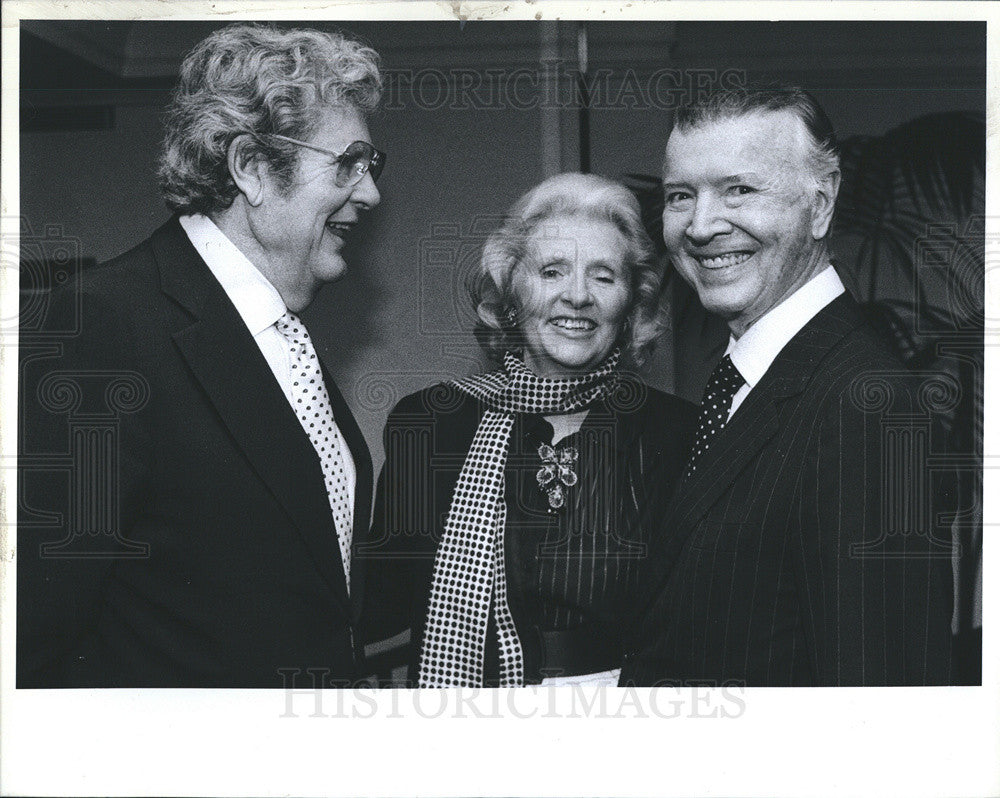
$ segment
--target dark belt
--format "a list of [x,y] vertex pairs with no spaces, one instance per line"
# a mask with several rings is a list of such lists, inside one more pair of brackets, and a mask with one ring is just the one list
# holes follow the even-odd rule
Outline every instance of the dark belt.
[[623,652],[619,634],[604,627],[588,625],[565,631],[543,631],[535,626],[535,630],[540,641],[541,659],[540,671],[542,677],[570,676],[607,671],[622,666]]

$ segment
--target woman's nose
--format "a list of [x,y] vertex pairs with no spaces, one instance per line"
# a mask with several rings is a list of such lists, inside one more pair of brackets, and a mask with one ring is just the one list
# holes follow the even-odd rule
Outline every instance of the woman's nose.
[[574,307],[580,307],[589,304],[593,300],[589,284],[584,273],[581,270],[570,275],[563,288],[562,299]]

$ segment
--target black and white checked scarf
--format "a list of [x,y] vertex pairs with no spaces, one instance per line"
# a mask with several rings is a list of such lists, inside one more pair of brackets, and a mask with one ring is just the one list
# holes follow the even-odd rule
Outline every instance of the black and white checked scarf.
[[501,686],[521,686],[524,679],[523,653],[507,600],[504,555],[505,504],[504,499],[504,474],[515,413],[550,414],[574,412],[611,393],[617,383],[618,349],[597,370],[573,379],[552,379],[535,376],[514,354],[506,353],[503,370],[458,380],[451,384],[487,404],[456,485],[441,542],[437,550],[419,670],[419,687],[482,686],[486,638],[491,600],[499,639]]

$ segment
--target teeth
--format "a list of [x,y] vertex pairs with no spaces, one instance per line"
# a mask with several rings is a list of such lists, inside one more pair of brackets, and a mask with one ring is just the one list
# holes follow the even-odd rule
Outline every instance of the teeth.
[[709,257],[697,256],[697,259],[702,266],[709,268],[723,268],[737,265],[745,261],[752,256],[750,253],[728,253],[719,256]]
[[573,330],[590,330],[595,328],[596,324],[592,320],[583,319],[559,318],[554,319],[552,323],[563,328]]

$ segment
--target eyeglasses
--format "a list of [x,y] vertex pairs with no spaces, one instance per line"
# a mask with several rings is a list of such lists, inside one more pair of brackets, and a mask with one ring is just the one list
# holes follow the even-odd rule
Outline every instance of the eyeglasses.
[[338,166],[335,181],[340,188],[357,185],[369,173],[373,181],[377,181],[382,171],[387,156],[368,142],[354,141],[341,153],[326,149],[313,144],[278,134],[266,134],[272,137],[325,154],[331,157]]

